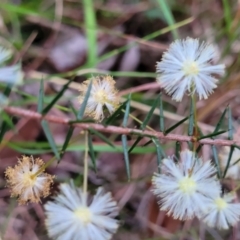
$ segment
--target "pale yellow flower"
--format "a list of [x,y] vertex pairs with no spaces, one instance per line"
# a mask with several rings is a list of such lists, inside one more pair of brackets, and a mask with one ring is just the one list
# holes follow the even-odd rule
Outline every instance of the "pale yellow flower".
[[89,98],[86,106],[85,115],[92,117],[94,120],[98,121],[102,121],[105,116],[105,110],[107,110],[110,115],[119,107],[119,99],[117,95],[117,90],[115,87],[115,83],[114,79],[110,76],[98,76],[85,81],[81,84],[79,91],[80,91],[80,95],[79,100],[81,105],[82,104],[84,100],[87,91],[91,80],[92,80],[92,86]]
[[18,160],[18,164],[13,167],[8,167],[5,172],[7,180],[7,185],[11,190],[11,197],[18,197],[19,204],[24,204],[28,202],[40,202],[40,197],[47,197],[50,193],[50,188],[53,182],[54,176],[43,172],[46,170],[43,168],[44,162],[39,158],[35,159],[31,156],[32,157],[25,156],[21,156],[23,157]]

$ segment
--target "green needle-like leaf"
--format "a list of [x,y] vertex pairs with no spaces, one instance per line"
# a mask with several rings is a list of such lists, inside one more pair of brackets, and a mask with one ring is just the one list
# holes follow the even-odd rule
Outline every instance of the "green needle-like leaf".
[[152,143],[152,139],[148,141],[142,146],[147,146]]
[[124,115],[123,123],[123,127],[127,127],[127,125],[130,109],[131,97],[131,93],[130,95],[129,93],[127,103],[126,102],[126,107]]
[[1,143],[6,132],[10,129],[9,126],[6,122],[7,121],[3,121],[0,129],[0,143]]
[[65,84],[60,91],[48,105],[43,109],[42,114],[44,115],[48,113],[48,112],[54,105],[62,96],[66,90],[67,90],[69,85],[73,80],[75,78],[72,78],[72,79],[68,81],[69,82]]
[[229,167],[230,166],[230,162],[233,154],[234,148],[234,146],[231,146],[230,151],[227,162],[225,169],[224,170],[223,177],[224,179],[226,175]]
[[[51,147],[48,142],[38,143],[36,146],[36,142],[7,142],[6,145],[11,148],[21,153],[26,154],[31,154],[33,155],[38,154],[36,155],[47,153],[52,153],[52,151]],[[103,143],[98,143],[93,145],[94,151],[95,152],[104,153],[108,152],[115,153],[123,153],[123,148],[121,145],[115,146],[115,148],[112,147],[107,144]],[[132,153],[139,154],[151,153],[155,153],[156,152],[156,148],[152,146],[148,147],[138,146],[140,147],[135,147]],[[77,143],[78,144],[73,144],[69,145],[66,151],[71,151],[77,152],[86,150],[85,149],[85,144]],[[63,146],[58,146],[56,147],[60,150]]]
[[140,138],[139,136],[133,144],[128,151],[129,155],[132,151],[137,145],[140,141],[141,141],[142,137],[141,135]]
[[[169,6],[169,1],[165,0],[157,0],[158,3],[161,9],[166,21],[167,22],[169,26],[171,26],[175,24],[175,21],[171,10]],[[178,39],[179,38],[178,33],[176,29],[175,29],[171,31],[174,39]]]
[[239,157],[232,165],[232,166],[238,164],[240,161],[240,155]]
[[166,135],[179,126],[189,118],[188,116],[186,117],[175,124],[171,127],[167,129],[164,133]]
[[230,2],[226,0],[222,0],[223,7],[224,13],[225,25],[226,25],[225,27],[227,32],[230,36],[230,38],[232,34],[231,30],[233,21],[232,17],[233,19],[233,15],[231,13],[231,4]]
[[43,106],[44,102],[44,89],[43,78],[40,82],[40,87],[39,91],[38,104],[37,109],[38,113],[42,113]]
[[200,128],[199,127],[198,125],[197,127],[199,136],[201,137],[204,136]]
[[230,107],[228,107],[228,138],[229,140],[233,140],[233,131],[232,116],[232,112]]
[[15,133],[17,133],[17,128],[16,130],[15,126],[12,121],[12,117],[9,116],[6,112],[2,112],[1,114],[1,118],[5,121],[9,128],[14,130]]
[[[67,134],[67,135],[61,150],[61,158],[62,158],[67,148],[71,138],[74,131],[74,126],[70,126],[68,131]],[[74,107],[73,107],[71,103],[70,102],[70,107],[76,118],[77,118],[77,112]]]
[[98,52],[97,50],[98,46],[97,41],[97,25],[94,6],[95,1],[91,0],[85,0],[81,1],[83,3],[84,17],[84,22],[86,34],[86,38],[88,47],[87,56],[87,67],[90,68],[95,66],[97,61],[98,56]]
[[218,132],[219,131],[221,127],[226,113],[227,109],[227,107],[222,114],[215,128],[214,133]]
[[60,159],[60,155],[59,153],[56,145],[52,135],[47,121],[43,120],[42,119],[41,124],[43,129],[46,137],[55,155],[58,160]]
[[191,136],[193,135],[194,125],[194,101],[193,103],[194,99],[194,98],[191,97],[190,100],[191,98],[190,109],[189,123],[188,130],[188,135]]
[[198,148],[196,149],[196,153],[199,153],[203,146],[203,144],[199,144]]
[[76,119],[77,119],[77,114],[78,114],[76,110],[73,106],[71,102],[70,103],[69,105]]
[[62,158],[67,148],[71,138],[74,131],[74,127],[72,126],[70,126],[68,131],[67,134],[66,138],[62,147],[60,157]]
[[213,145],[212,146],[213,157],[217,171],[218,178],[221,178],[222,175],[219,161],[216,147],[217,146]]
[[240,146],[234,144],[231,146],[235,146],[234,147],[239,149],[240,151]]
[[197,139],[200,140],[206,138],[212,138],[218,135],[222,134],[226,132],[226,130],[221,130],[223,131],[215,132],[214,132],[210,134],[200,137]]
[[89,85],[85,96],[82,104],[81,105],[81,106],[78,112],[77,119],[82,119],[84,115],[84,114],[87,104],[89,98],[91,93],[92,84],[92,80],[91,80]]
[[106,137],[101,133],[97,131],[94,129],[90,128],[89,131],[91,134],[95,134],[97,136],[103,141],[112,147],[115,148],[114,144]]
[[128,153],[127,139],[126,135],[122,135],[122,140],[123,150],[125,163],[126,169],[128,180],[129,182],[130,180],[131,175],[130,170],[129,156]]
[[1,8],[5,10],[11,14],[15,13],[23,15],[34,16],[38,16],[40,17],[45,16],[45,13],[41,13],[41,16],[40,13],[35,9],[31,9],[26,6],[21,6],[24,4],[17,5],[13,4],[9,2],[10,3],[1,3]]
[[[154,102],[150,110],[146,116],[144,120],[140,126],[141,131],[142,130],[146,130],[145,129],[149,121],[152,116],[154,111],[158,104],[159,100],[159,95]],[[135,141],[131,147],[128,152],[130,153],[139,142],[141,141],[142,137],[138,137],[136,141]]]
[[3,96],[9,97],[12,89],[12,85],[8,84],[5,89],[3,93],[5,95]]
[[[50,129],[47,121],[43,120],[41,121],[41,125],[45,134],[46,137],[51,147],[51,148],[57,159],[60,159],[60,155],[59,153],[56,145],[52,135],[50,131]],[[37,109],[39,113],[41,113],[43,108],[44,98],[44,89],[43,80],[41,80],[39,94],[38,103],[38,107]]]
[[125,108],[128,101],[125,101],[116,111],[103,122],[104,125],[109,125],[121,114],[123,109]]
[[[150,140],[143,145],[143,147],[147,146],[152,143],[152,137],[150,136],[148,137],[151,137],[151,140]],[[165,159],[166,157],[166,155],[163,149],[161,147],[162,153],[162,155]],[[135,149],[135,148],[134,147],[134,149]]]
[[89,155],[90,155],[94,169],[95,172],[97,172],[96,163],[96,159],[94,151],[93,142],[92,144],[92,139],[91,135],[89,135],[88,140]]
[[142,130],[145,130],[146,127],[153,114],[153,113],[159,102],[159,96],[158,96],[153,103],[153,104],[150,110],[147,114],[143,122],[140,127]]
[[175,151],[175,155],[178,160],[180,159],[181,143],[178,141],[176,143]]
[[[1,143],[5,134],[11,127],[11,125],[7,118],[5,118],[4,122],[3,120],[0,128],[0,143]],[[4,90],[3,94],[5,97],[9,97],[12,89],[12,87],[9,83]],[[0,113],[3,114],[5,113]]]
[[152,142],[155,144],[157,153],[157,158],[158,172],[160,173],[161,168],[160,165],[164,156],[163,152],[164,153],[162,148],[161,147],[159,140],[155,138],[152,138]]

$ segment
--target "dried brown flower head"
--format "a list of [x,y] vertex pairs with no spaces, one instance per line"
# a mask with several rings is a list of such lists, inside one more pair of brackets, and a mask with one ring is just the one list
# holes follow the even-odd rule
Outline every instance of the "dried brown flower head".
[[31,157],[26,156],[22,156],[22,158],[18,159],[18,164],[13,167],[8,167],[5,172],[6,177],[7,181],[7,185],[11,190],[11,197],[18,197],[19,204],[24,204],[28,202],[28,201],[33,202],[41,202],[40,197],[47,197],[50,193],[50,188],[53,182],[54,176],[43,172],[45,171],[44,166],[43,168],[44,162],[41,158],[34,159],[31,155]]
[[117,95],[117,90],[115,87],[115,83],[114,79],[110,76],[97,76],[83,82],[80,87],[79,92],[80,90],[80,95],[79,100],[81,105],[82,104],[88,88],[91,80],[92,80],[92,86],[89,98],[86,106],[85,115],[89,116],[100,122],[104,117],[104,110],[107,109],[109,113],[110,114],[111,114],[118,108],[119,104],[119,99]]

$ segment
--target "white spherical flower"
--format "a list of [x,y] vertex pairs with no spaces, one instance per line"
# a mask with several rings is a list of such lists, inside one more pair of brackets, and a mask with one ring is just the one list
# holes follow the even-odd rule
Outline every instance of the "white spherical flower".
[[22,83],[23,77],[23,73],[21,71],[21,66],[19,64],[15,64],[17,65],[1,67],[0,70],[0,82],[1,82],[13,85],[15,84],[18,85]]
[[[238,148],[234,148],[227,172],[225,177],[235,179],[235,180],[240,179],[240,151]],[[219,155],[219,157],[221,164],[222,171],[224,172],[228,162],[228,158],[230,153],[230,147],[226,146],[224,146]],[[235,163],[237,164],[234,164]]]
[[21,84],[23,79],[23,74],[21,70],[21,66],[20,64],[16,64],[11,66],[4,66],[6,61],[10,59],[12,55],[12,51],[1,46],[0,47],[0,82],[1,82],[13,85],[14,84]]
[[184,95],[187,90],[193,95],[196,91],[199,96],[199,99],[207,99],[209,95],[213,92],[213,89],[217,87],[217,79],[212,76],[212,74],[223,75],[224,73],[224,65],[212,65],[211,63],[215,57],[215,49],[213,45],[209,45],[204,42],[200,44],[198,39],[188,38],[184,40],[177,40],[171,44],[167,52],[165,52],[163,56],[162,61],[157,63],[157,73],[159,73],[159,76],[157,80],[166,91],[169,94],[171,94],[173,99],[177,101],[181,101]]
[[101,121],[104,117],[104,112],[105,108],[108,110],[109,114],[113,114],[114,111],[118,108],[119,104],[119,99],[117,95],[117,91],[115,87],[115,82],[113,78],[109,76],[101,76],[99,77],[95,77],[89,80],[84,81],[81,85],[79,90],[81,94],[79,98],[80,104],[82,104],[90,83],[91,80],[92,82],[92,86],[89,98],[86,107],[85,114],[88,116],[92,117],[97,121]]
[[231,226],[234,226],[240,219],[240,203],[233,203],[234,197],[234,195],[230,194],[224,195],[226,196],[220,197],[220,196],[212,200],[207,206],[205,213],[203,211],[202,215],[201,220],[205,222],[208,226],[213,227],[215,227],[221,229],[227,229]]
[[88,195],[83,193],[80,188],[76,188],[72,185],[62,184],[60,186],[61,193],[55,197],[55,201],[46,203],[44,207],[47,215],[46,226],[50,237],[51,237],[57,240],[77,240],[81,239],[88,240],[106,240],[111,239],[112,236],[116,231],[118,227],[118,221],[113,218],[118,214],[117,204],[112,198],[111,193],[103,193],[103,189],[99,187],[90,204],[88,200]]
[[161,174],[155,173],[152,180],[153,186],[153,191],[160,199],[159,203],[160,205],[160,209],[166,211],[168,215],[172,215],[176,219],[184,220],[193,218],[201,213],[201,209],[205,207],[210,198],[213,198],[218,196],[220,192],[220,184],[214,176],[216,171],[210,161],[211,160],[203,162],[200,158],[196,158],[193,152],[186,150],[180,153],[181,159],[176,164],[172,158],[163,159],[161,167]]

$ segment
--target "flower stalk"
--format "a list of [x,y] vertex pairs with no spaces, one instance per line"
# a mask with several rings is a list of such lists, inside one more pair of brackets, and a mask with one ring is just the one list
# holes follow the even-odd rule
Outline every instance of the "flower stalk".
[[83,181],[83,193],[85,194],[87,193],[88,183],[88,131],[85,131],[85,146],[84,161],[84,173],[83,178],[84,176]]
[[196,152],[197,146],[198,133],[197,118],[197,113],[196,100],[196,96],[197,95],[193,94],[191,96],[193,104],[194,118],[194,133],[193,137],[194,135],[193,142],[193,152]]

